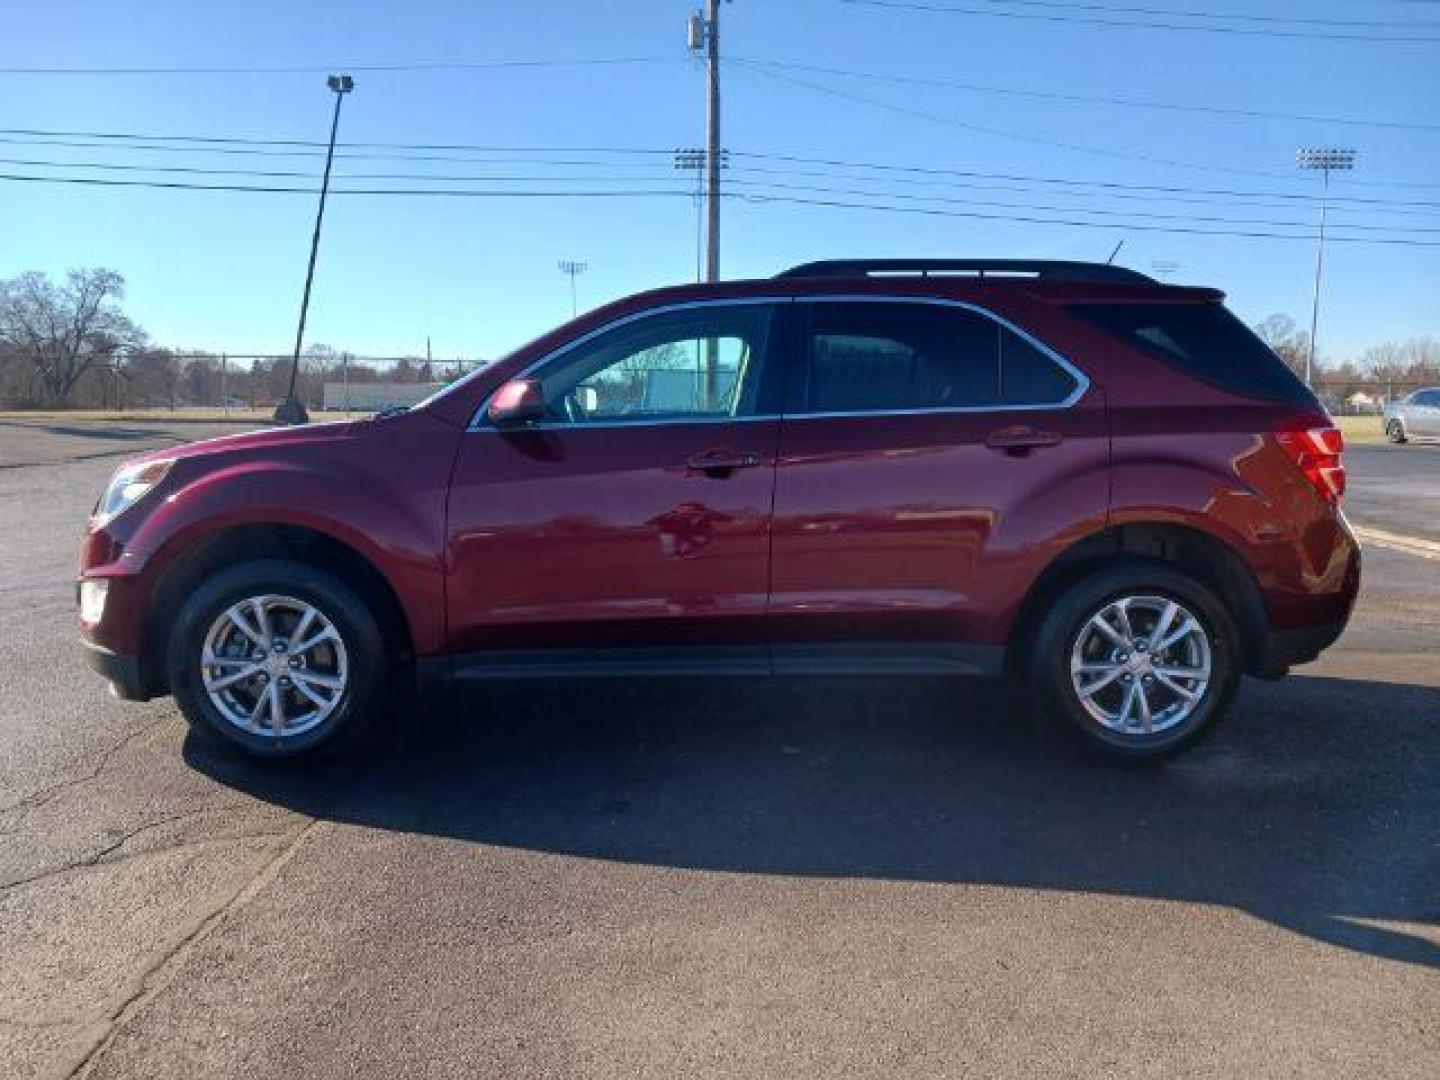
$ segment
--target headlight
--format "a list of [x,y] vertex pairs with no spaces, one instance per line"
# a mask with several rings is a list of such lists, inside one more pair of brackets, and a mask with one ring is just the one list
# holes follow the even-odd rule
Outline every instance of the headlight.
[[172,459],[163,459],[126,465],[117,471],[102,495],[95,511],[95,519],[98,524],[103,524],[140,500],[164,478],[174,463]]

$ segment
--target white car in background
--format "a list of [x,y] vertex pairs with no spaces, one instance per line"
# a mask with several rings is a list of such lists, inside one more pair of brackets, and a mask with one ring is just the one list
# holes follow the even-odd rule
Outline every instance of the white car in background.
[[1387,404],[1384,413],[1384,426],[1387,437],[1394,443],[1403,443],[1411,439],[1440,439],[1440,387],[1418,389],[1407,396]]

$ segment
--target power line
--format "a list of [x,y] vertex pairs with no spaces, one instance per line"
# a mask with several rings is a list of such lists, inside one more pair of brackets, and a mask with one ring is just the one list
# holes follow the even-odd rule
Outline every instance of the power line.
[[1107,17],[1086,12],[1114,11],[1121,14],[1122,9],[1065,5],[1062,11],[1021,11],[978,6],[986,0],[973,0],[966,6],[922,2],[918,0],[839,0],[848,5],[955,15],[1001,18],[1043,22],[1227,35],[1400,44],[1440,44],[1440,36],[1420,36],[1393,34],[1374,34],[1286,29],[1250,26],[1228,26],[1199,23],[1170,22],[1147,18]]
[[[618,197],[692,195],[688,189],[581,190],[577,191],[504,189],[490,190],[451,188],[349,188],[334,190],[335,195],[394,196],[497,197],[535,198],[544,197],[564,198],[573,197],[599,198]],[[115,187],[257,193],[266,194],[315,194],[316,188],[312,186],[202,184],[180,181],[160,181],[130,180],[84,177],[54,177],[0,173],[0,181],[29,182]]]
[[[723,196],[749,202],[790,204],[1018,223],[1113,229],[1120,227],[1130,231],[1169,233],[1223,237],[1310,240],[1310,235],[1253,230],[1204,229],[1179,225],[1153,225],[1094,221],[946,209],[777,195],[730,192]],[[687,188],[615,190],[545,190],[441,188],[352,188],[335,190],[335,195],[422,197],[497,198],[585,198],[692,197]],[[0,181],[129,188],[256,193],[261,194],[314,194],[313,187],[269,185],[202,184],[180,181],[150,181],[71,177],[53,177],[0,173]],[[1399,237],[1366,237],[1334,237],[1334,242],[1378,244],[1417,247],[1440,247],[1440,242]]]
[[852,70],[748,57],[730,58],[763,67],[908,85],[943,87],[972,92],[996,94],[1040,100],[1115,106],[1153,110],[1176,111],[1198,114],[1251,119],[1272,119],[1353,126],[1440,132],[1440,124],[1399,121],[1376,118],[1324,116],[1127,98],[1072,94],[979,84],[949,79]]
[[1384,28],[1431,29],[1440,27],[1440,23],[1417,23],[1408,21],[1335,19],[1300,16],[1271,16],[1234,12],[1201,11],[1081,2],[1074,0],[969,0],[973,3],[1053,9],[1151,15],[1169,18],[1173,17],[1244,22],[1281,25],[1310,25],[1341,28]]
[[[167,154],[210,154],[272,157],[307,158],[323,155],[323,149],[280,150],[276,146],[314,146],[311,142],[300,140],[98,132],[76,132],[28,129],[0,129],[0,144]],[[357,152],[337,153],[337,160],[428,162],[472,164],[520,164],[565,167],[602,167],[608,169],[650,168],[652,156],[673,156],[673,149],[642,147],[525,147],[479,144],[343,143],[339,146],[392,147],[448,147],[473,156]],[[1037,176],[980,170],[921,166],[746,151],[736,151],[738,157],[837,168],[873,170],[936,177],[954,177],[1171,194],[1191,194],[1314,202],[1311,194],[1180,185],[1151,185]],[[1336,196],[1336,201],[1370,205],[1434,207],[1440,203],[1346,196]],[[1370,181],[1385,186],[1436,188],[1439,184]],[[1292,178],[1287,174],[1273,177],[1289,182]]]
[[[0,164],[49,168],[213,176],[235,176],[273,178],[316,179],[313,171],[297,170],[264,170],[191,166],[169,166],[145,164],[0,157]],[[406,180],[452,182],[553,182],[559,180],[573,182],[623,182],[632,180],[652,182],[667,178],[668,174],[634,176],[580,175],[548,175],[542,176],[506,174],[478,175],[452,175],[425,173],[363,172],[346,172],[335,177],[342,180]]]
[[[1123,190],[1082,191],[1077,194],[1098,198],[1201,205],[1240,205],[1259,208],[1292,208],[1318,205],[1319,200],[1311,195],[1255,192],[1241,192],[1212,196],[1203,194],[1207,189],[1172,189],[1196,194],[1169,194],[1164,192],[1133,191]],[[978,182],[970,179],[916,177],[887,175],[883,182],[912,186],[974,189],[1032,194],[1054,185],[1086,186],[1095,182],[1039,178]],[[1440,214],[1440,202],[1417,201],[1413,202],[1331,196],[1332,205],[1355,202],[1361,205],[1343,207],[1378,213],[1431,216]],[[816,169],[773,169],[757,166],[741,166],[739,172],[749,174],[831,178],[838,176],[848,180],[871,183],[878,182],[863,174],[841,173]]]
[[[1224,196],[1273,198],[1317,203],[1313,195],[1297,193],[1248,191],[1239,189],[1224,188],[1134,184],[1119,182],[1047,177],[936,166],[925,166],[888,162],[873,162],[754,151],[735,151],[736,157],[832,167],[933,176],[953,176],[1070,186],[1095,187],[1114,190],[1204,194]],[[1380,200],[1356,196],[1332,197],[1332,202],[1342,199],[1349,202],[1428,207],[1440,206],[1440,202]]]
[[972,123],[953,116],[894,103],[804,79],[744,61],[736,61],[767,78],[789,83],[855,103],[862,104],[896,113],[991,136],[1079,153],[1166,166],[1207,171],[1215,171],[1283,180],[1282,174],[1233,166],[1183,161],[1018,133],[1007,129]]
[[[737,177],[732,182],[751,187],[888,198],[898,200],[1030,210],[1083,213],[1114,217],[1293,227],[1306,227],[1308,222],[1267,220],[1218,215],[1160,213],[1146,210],[1123,210],[1085,206],[1061,206],[991,199],[959,198],[938,194],[913,194],[811,184],[793,184],[774,180]],[[521,183],[663,183],[666,175],[619,177],[599,175],[527,175],[510,173],[490,175],[456,175],[378,172],[337,175],[337,181],[380,180],[470,184]],[[55,160],[0,157],[0,164],[53,169],[70,169],[208,176],[234,176],[265,179],[313,179],[313,173],[296,170],[213,169],[201,167],[140,165],[100,162],[60,162]],[[811,171],[752,169],[746,171],[761,174],[831,177],[835,174]],[[1336,227],[1365,231],[1392,231],[1403,226],[1343,222]],[[1075,197],[1135,197],[1130,193],[1105,193],[1099,196],[1081,192]],[[1404,226],[1409,232],[1440,232],[1440,228]],[[1023,194],[1034,194],[1023,189],[1008,189]],[[1430,213],[1440,213],[1440,203]]]
[[[1033,211],[1088,214],[1092,215],[1136,219],[1300,228],[1308,228],[1311,223],[1304,221],[1239,218],[1217,215],[1175,214],[1136,210],[1125,210],[957,198],[938,195],[916,195],[884,192],[883,197],[896,200],[937,203],[951,205],[982,206]],[[740,184],[761,186],[781,190],[790,190],[875,197],[876,192],[850,188],[819,185],[798,185],[779,182],[735,180]],[[1343,224],[1332,223],[1332,227],[1375,232],[1393,232],[1400,227],[1393,225]],[[1403,226],[1405,233],[1440,233],[1440,227]]]
[[[312,140],[264,139],[252,137],[183,135],[158,135],[129,132],[91,132],[25,128],[0,128],[0,143],[93,147],[110,143],[130,149],[181,152],[205,152],[267,156],[318,156],[326,144]],[[621,146],[524,147],[466,143],[338,142],[337,147],[348,151],[376,149],[390,151],[435,150],[480,154],[506,153],[540,155],[588,153],[643,158],[673,156],[673,148]],[[1189,168],[1216,169],[1291,183],[1296,181],[1292,174],[1220,167],[1129,155],[1119,151],[1034,140],[993,129],[980,129],[984,132],[1082,150],[1091,153]],[[404,160],[465,161],[465,158],[427,157],[394,153],[374,154],[337,152],[337,159],[364,160]],[[773,78],[799,82],[817,91],[844,96],[889,109],[903,108],[871,98],[866,98],[756,68],[758,72]],[[1440,183],[1369,180],[1357,183],[1367,186],[1440,188]],[[964,126],[955,118],[929,114],[919,114],[935,122]],[[101,140],[105,142],[68,142],[60,140]],[[299,147],[303,150],[278,150],[274,147]]]
[[[485,174],[448,174],[401,172],[345,172],[336,177],[340,180],[392,180],[437,183],[661,183],[670,175],[657,173],[626,176],[595,174],[523,174],[508,172]],[[314,179],[313,172],[302,170],[278,170],[165,165],[7,157],[0,157],[0,164],[37,168],[176,175],[244,177],[268,179]],[[737,182],[788,187],[768,181],[747,179],[748,175],[849,180],[853,182],[916,185],[1036,194],[1034,185],[1016,187],[951,179],[923,179],[889,176],[881,180],[823,170],[791,169],[747,166],[737,170],[744,175]],[[1087,198],[1123,199],[1210,205],[1235,205],[1237,193],[1214,199],[1127,191],[1083,191],[1062,193]],[[1428,216],[1440,215],[1440,202],[1393,206],[1382,201],[1361,199],[1356,206],[1340,205],[1341,210],[1374,213],[1395,213]],[[1242,206],[1291,209],[1318,202],[1312,196],[1295,195],[1284,201],[1241,201]],[[870,195],[891,193],[819,187],[810,189]],[[895,198],[952,200],[939,196],[896,194]],[[1341,205],[1344,199],[1337,197],[1331,201]],[[1021,205],[994,202],[990,205]],[[1141,217],[1147,212],[1134,211]]]
[[[947,217],[1031,224],[1058,225],[1069,227],[1102,228],[1113,231],[1118,227],[1115,223],[1009,215],[996,215],[973,212],[840,201],[780,196],[730,194],[734,197],[752,202],[775,203],[914,214],[937,217]],[[1122,227],[1127,231],[1165,233],[1221,237],[1275,239],[1309,241],[1313,239],[1312,235],[1258,231],[1216,230],[1176,226],[1128,224]],[[1411,240],[1404,238],[1373,238],[1347,237],[1333,238],[1333,242],[1364,243],[1414,247],[1440,247],[1440,241]]]
[[[833,169],[880,171],[900,183],[962,186],[965,180],[1098,189],[1113,197],[1176,201],[1208,201],[1212,198],[1277,201],[1313,204],[1317,201],[1311,194],[1177,185],[1148,185],[1027,175],[979,170],[858,161],[741,151],[736,155],[753,160],[819,166],[825,171],[744,166],[749,172],[804,176],[829,175]],[[463,164],[472,166],[525,165],[556,168],[649,169],[654,166],[649,160],[518,156],[459,157],[451,155],[375,154],[337,154],[337,160]],[[271,151],[260,148],[118,144],[83,140],[0,137],[0,145],[116,150],[178,154],[210,154],[273,157],[313,157],[313,151]],[[1421,212],[1440,207],[1440,202],[1343,195],[1333,197],[1334,202],[1405,212]],[[207,170],[192,168],[198,174],[291,176],[290,170],[256,170],[233,168]],[[123,171],[182,171],[176,167],[127,163]],[[346,173],[352,177],[397,179],[410,174]],[[52,163],[58,167],[65,164],[103,166],[99,163]],[[29,163],[32,159],[16,159],[9,163]],[[311,176],[308,172],[294,171],[294,176]]]
[[[974,124],[952,116],[901,105],[789,75],[741,60],[736,60],[764,77],[789,83],[846,100],[929,121],[993,136],[1082,153],[1172,167],[1229,173],[1273,180],[1289,181],[1294,179],[1288,174],[1209,163],[1190,162],[1020,134],[1009,130]],[[1369,181],[1373,185],[1432,188],[1440,185],[1426,182]]]
[[[100,140],[192,143],[243,146],[325,148],[329,144],[322,140],[272,139],[230,136],[180,135],[161,135],[125,132],[96,132],[19,128],[0,128],[1,135],[95,139]],[[649,148],[584,146],[551,148],[543,147],[529,147],[521,148],[480,144],[448,143],[337,142],[337,148],[413,150],[550,153],[595,152],[642,155],[669,155],[672,151]]]
[[313,74],[341,70],[378,73],[401,72],[614,66],[637,64],[675,64],[680,58],[672,56],[640,56],[557,59],[517,59],[482,61],[408,61],[367,64],[336,63],[311,66],[244,66],[153,65],[99,66],[0,66],[0,75],[74,75],[97,76],[120,75],[232,75],[263,74]]
[[[0,145],[41,146],[80,149],[98,149],[179,154],[209,154],[231,156],[277,158],[312,158],[324,156],[324,150],[278,150],[259,147],[229,147],[126,143],[121,144],[79,139],[75,140],[0,136]],[[485,157],[399,153],[336,153],[336,160],[355,161],[402,161],[480,164],[486,163],[578,165],[602,165],[609,168],[651,168],[655,163],[648,161],[606,161],[602,160],[547,157]],[[558,150],[531,149],[530,153],[562,153]],[[521,148],[514,148],[513,153],[522,153]]]

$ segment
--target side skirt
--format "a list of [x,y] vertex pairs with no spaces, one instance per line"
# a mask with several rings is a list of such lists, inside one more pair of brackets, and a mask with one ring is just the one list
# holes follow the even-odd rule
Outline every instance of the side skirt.
[[492,650],[435,658],[422,658],[417,664],[420,687],[427,691],[451,682],[544,678],[755,676],[999,676],[1003,671],[1004,646],[932,642],[849,642],[730,646],[641,647]]

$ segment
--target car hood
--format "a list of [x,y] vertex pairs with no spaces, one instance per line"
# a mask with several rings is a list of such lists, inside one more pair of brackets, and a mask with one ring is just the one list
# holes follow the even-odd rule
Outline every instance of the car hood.
[[368,421],[354,420],[326,423],[268,428],[221,436],[183,444],[161,447],[131,459],[131,463],[163,459],[178,459],[193,458],[211,454],[302,445],[323,442],[352,435],[358,427]]

